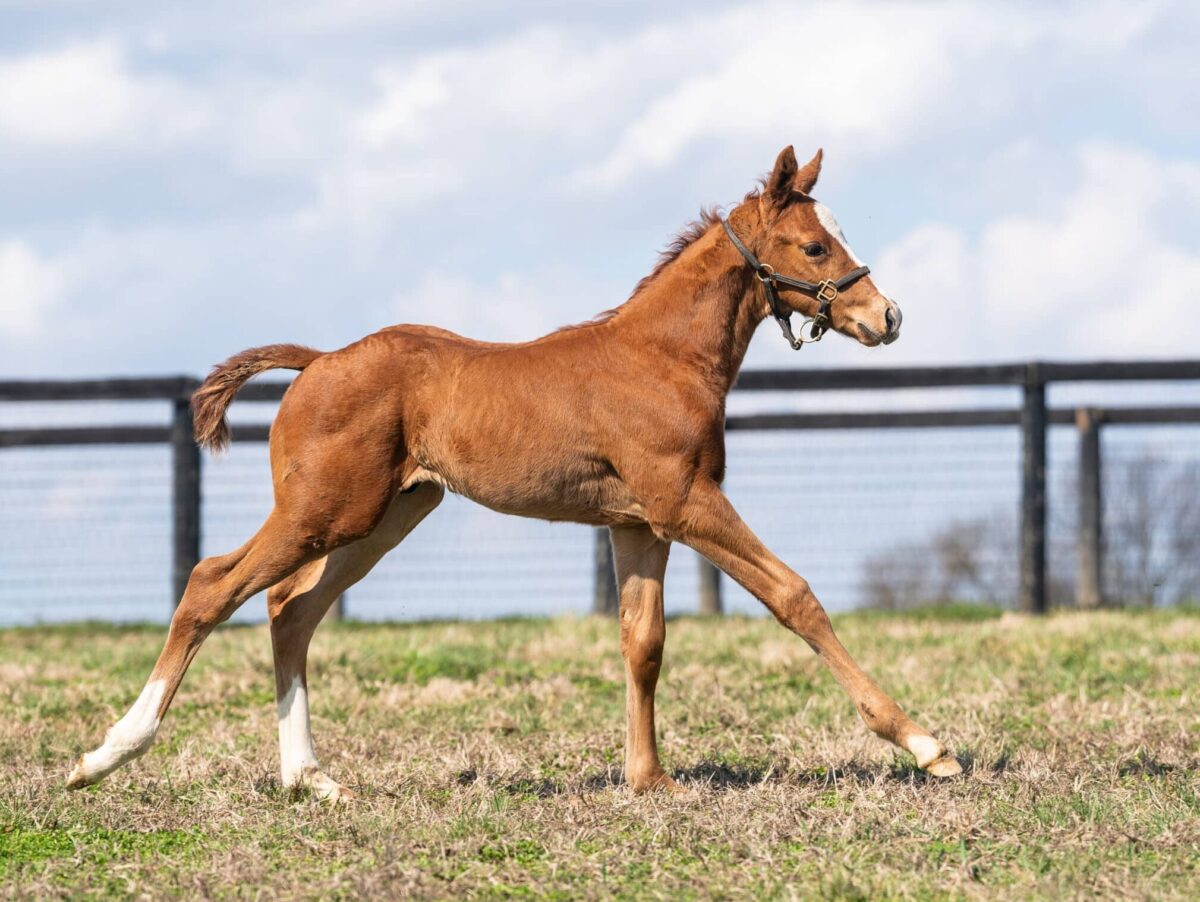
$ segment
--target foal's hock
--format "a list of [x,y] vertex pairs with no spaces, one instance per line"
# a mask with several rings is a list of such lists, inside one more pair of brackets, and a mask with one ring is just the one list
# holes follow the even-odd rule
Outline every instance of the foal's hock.
[[[502,513],[610,526],[620,590],[620,632],[628,685],[625,776],[635,791],[676,788],[659,761],[654,720],[654,694],[664,646],[663,577],[672,541],[689,545],[742,585],[825,660],[872,731],[913,754],[919,766],[940,777],[960,773],[959,764],[932,735],[917,725],[862,671],[839,641],[807,582],[771,553],[746,526],[723,493],[725,400],[758,324],[773,315],[794,348],[834,330],[871,347],[896,340],[902,318],[898,306],[878,290],[827,208],[812,198],[822,154],[800,167],[790,146],[780,153],[761,190],[750,193],[723,222],[710,212],[680,234],[625,304],[589,322],[519,344],[484,343],[429,326],[393,326],[330,354],[287,344],[246,350],[215,369],[192,399],[199,442],[217,450],[230,440],[224,413],[242,384],[265,369],[301,370],[282,401],[269,441],[276,505],[258,532],[238,550],[203,561],[194,569],[146,688],[97,749],[84,755],[68,779],[73,788],[98,781],[148,749],[194,655],[210,632],[250,597],[265,589],[274,651],[282,780],[335,800],[350,794],[319,769],[310,730],[306,674],[308,643],[327,608],[437,507],[446,488]],[[797,339],[789,324],[793,312],[808,318]]]

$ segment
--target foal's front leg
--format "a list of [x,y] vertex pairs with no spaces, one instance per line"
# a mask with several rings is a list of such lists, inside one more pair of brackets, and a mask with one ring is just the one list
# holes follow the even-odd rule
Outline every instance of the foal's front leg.
[[821,657],[850,696],[865,723],[874,733],[913,754],[919,766],[937,776],[948,777],[962,772],[957,761],[936,738],[913,722],[858,666],[836,636],[827,615],[805,581],[764,546],[742,520],[715,482],[696,480],[679,522],[678,538],[700,552],[765,604],[784,626],[801,636]]
[[665,623],[663,607],[663,578],[669,551],[669,543],[658,539],[647,526],[613,527],[611,531],[620,596],[620,628],[622,653],[625,661],[627,688],[627,723],[625,776],[627,784],[637,793],[660,789],[679,789],[678,785],[663,771],[658,754],[654,716],[654,695],[661,666],[665,635]]

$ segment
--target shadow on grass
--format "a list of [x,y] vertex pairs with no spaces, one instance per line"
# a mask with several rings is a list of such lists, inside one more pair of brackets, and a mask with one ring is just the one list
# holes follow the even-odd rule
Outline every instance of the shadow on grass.
[[[702,785],[717,791],[727,791],[747,788],[765,783],[781,783],[823,789],[830,789],[844,784],[873,785],[883,782],[900,782],[912,785],[944,785],[959,778],[938,778],[911,764],[896,762],[885,769],[877,765],[866,765],[851,761],[840,765],[807,769],[790,769],[786,763],[779,762],[756,766],[731,766],[723,764],[704,763],[677,771],[674,776],[685,785]],[[977,765],[975,757],[969,752],[957,756],[967,778],[975,772]],[[1001,773],[1007,766],[1007,759],[1003,758],[990,767],[994,773]]]
[[758,765],[732,765],[724,763],[702,762],[694,766],[677,770],[674,774],[675,779],[688,788],[701,786],[716,791],[725,791],[748,788],[757,785],[780,780],[785,769],[783,765],[772,764]]
[[[818,789],[832,789],[847,785],[873,786],[883,783],[903,783],[911,785],[944,785],[955,781],[932,776],[913,765],[896,762],[889,766],[859,764],[853,761],[837,766],[795,770],[783,762],[737,765],[720,762],[705,762],[672,771],[670,775],[686,789],[702,789],[714,792],[734,792],[765,784],[788,785]],[[496,792],[509,795],[547,799],[561,796],[588,795],[624,788],[625,782],[621,767],[614,765],[605,770],[575,779],[492,775],[469,768],[456,774],[452,780],[459,788],[483,783]],[[254,790],[269,797],[294,799],[308,795],[306,791],[284,790],[274,776],[264,776],[255,782]],[[995,774],[1002,773],[1008,766],[1007,754],[991,764],[979,762],[968,752],[957,757],[967,777],[979,769],[986,769]],[[364,796],[377,795],[400,797],[398,793],[383,788],[360,785],[352,788]]]
[[1125,761],[1119,766],[1118,773],[1121,777],[1164,777],[1172,773],[1176,769],[1173,765],[1161,762],[1149,756],[1145,751],[1141,751],[1133,758]]

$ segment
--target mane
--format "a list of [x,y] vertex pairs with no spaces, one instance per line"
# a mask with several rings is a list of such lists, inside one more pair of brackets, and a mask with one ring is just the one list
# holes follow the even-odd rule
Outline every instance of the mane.
[[[697,218],[684,226],[660,253],[651,272],[638,281],[626,302],[633,300],[688,248],[697,241],[714,225],[721,222],[718,205],[702,207]],[[585,322],[563,326],[556,330],[553,334],[589,328],[608,322],[616,316],[624,304],[601,312]],[[762,189],[756,188],[747,193],[743,199],[743,203],[758,199]]]
[[[697,219],[685,225],[661,252],[651,272],[641,279],[636,285],[630,296],[630,300],[635,297],[655,279],[664,269],[678,258],[684,251],[698,240],[714,225],[721,221],[718,205],[701,209]],[[755,188],[744,196],[742,203],[757,200],[761,192],[761,188]]]

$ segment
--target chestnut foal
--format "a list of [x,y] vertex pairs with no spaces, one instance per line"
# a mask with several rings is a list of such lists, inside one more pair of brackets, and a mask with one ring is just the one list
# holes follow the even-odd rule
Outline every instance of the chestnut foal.
[[205,638],[251,596],[266,589],[275,664],[283,782],[333,800],[350,794],[320,770],[313,748],[307,703],[306,660],[310,639],[327,608],[438,505],[446,488],[502,513],[610,527],[620,588],[620,632],[627,679],[626,781],[636,791],[677,788],[659,763],[654,720],[654,694],[664,647],[663,577],[671,542],[688,544],[743,586],[826,661],[871,731],[913,754],[919,766],[940,777],[958,774],[961,767],[937,739],[916,724],[861,670],[840,642],[808,584],[760,542],[723,494],[725,401],[757,325],[773,313],[796,348],[787,321],[793,311],[809,317],[800,339],[813,341],[828,327],[870,346],[895,340],[900,310],[872,284],[828,210],[809,195],[819,175],[821,153],[801,168],[790,146],[780,154],[762,189],[747,196],[724,223],[710,212],[680,236],[624,305],[588,323],[519,344],[482,343],[429,326],[391,326],[331,354],[287,344],[246,350],[215,369],[192,400],[198,441],[219,450],[230,440],[225,411],[242,383],[271,367],[302,370],[282,400],[269,440],[276,505],[256,535],[233,553],[204,560],[194,570],[146,687],[132,708],[74,768],[68,786],[92,784],[148,749],[189,665]]

